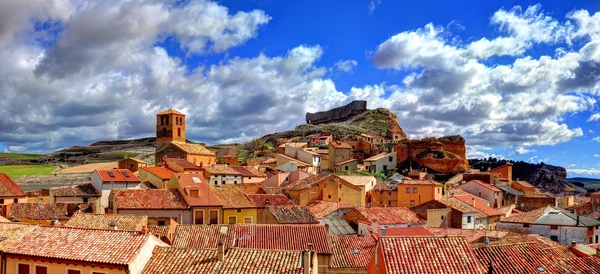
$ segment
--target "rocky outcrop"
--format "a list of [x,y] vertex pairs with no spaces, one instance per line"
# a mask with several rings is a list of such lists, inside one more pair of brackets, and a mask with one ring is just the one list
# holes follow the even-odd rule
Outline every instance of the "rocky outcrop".
[[358,100],[350,103],[350,104],[332,109],[331,110],[314,113],[306,113],[306,123],[311,124],[318,124],[334,122],[344,121],[351,117],[367,111],[367,101]]
[[431,169],[439,173],[451,173],[455,174],[465,172],[469,167],[466,157],[466,152],[464,138],[458,136],[452,136],[437,138],[430,137],[419,140],[404,140],[396,145],[397,160],[399,164],[403,163],[410,160],[415,162],[421,166]]

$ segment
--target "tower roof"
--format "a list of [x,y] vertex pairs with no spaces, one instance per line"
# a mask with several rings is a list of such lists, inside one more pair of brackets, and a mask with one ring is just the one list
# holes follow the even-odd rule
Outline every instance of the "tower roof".
[[169,109],[168,109],[157,114],[158,115],[174,114],[181,115],[185,116],[186,115],[178,111],[171,108]]

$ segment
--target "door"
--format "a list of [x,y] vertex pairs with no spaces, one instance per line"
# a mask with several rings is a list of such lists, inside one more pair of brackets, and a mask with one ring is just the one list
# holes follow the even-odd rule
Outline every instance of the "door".
[[209,224],[217,224],[219,223],[218,218],[218,211],[210,211],[209,214]]

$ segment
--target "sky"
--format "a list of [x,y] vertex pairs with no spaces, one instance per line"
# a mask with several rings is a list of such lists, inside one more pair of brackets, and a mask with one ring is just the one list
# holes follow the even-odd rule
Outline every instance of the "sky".
[[149,137],[155,135],[155,114],[165,109],[174,108],[187,114],[187,138],[208,144],[242,142],[270,133],[292,129],[303,122],[305,113],[325,110],[357,100],[367,100],[369,108],[385,107],[397,114],[399,123],[410,138],[461,134],[466,140],[468,158],[492,157],[558,165],[567,168],[569,176],[600,177],[600,25],[600,3],[596,1],[396,1],[382,0],[350,1],[311,1],[225,0],[221,1],[57,0],[0,1],[0,152],[49,152],[76,145],[87,145],[95,141]]

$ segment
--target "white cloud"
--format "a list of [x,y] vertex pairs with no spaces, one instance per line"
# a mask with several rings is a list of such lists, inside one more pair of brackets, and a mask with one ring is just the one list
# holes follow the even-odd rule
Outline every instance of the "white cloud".
[[578,165],[574,164],[571,164],[567,167],[575,167]]
[[599,142],[600,142],[600,136],[593,138],[594,141]]
[[593,168],[589,168],[591,169],[567,169],[568,174],[569,172],[569,177],[571,177],[574,175],[572,174],[579,175],[584,175],[595,176],[600,175],[600,170]]
[[374,12],[377,7],[377,6],[381,4],[381,0],[371,0],[369,4],[369,11],[368,15],[370,15]]
[[347,73],[352,72],[354,68],[358,65],[357,61],[353,60],[349,59],[351,60],[341,60],[335,63],[334,66],[337,70],[342,71]]
[[592,114],[588,119],[587,122],[596,121],[600,120],[600,113],[596,113]]
[[523,147],[524,146],[519,146],[519,148],[518,146],[514,152],[516,154],[523,155],[521,154],[526,154],[531,153],[536,151],[534,150],[529,150]]
[[594,154],[593,156],[597,158],[600,158],[600,154]]

